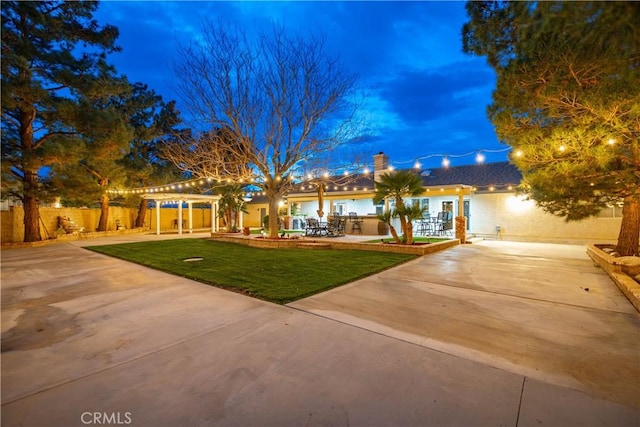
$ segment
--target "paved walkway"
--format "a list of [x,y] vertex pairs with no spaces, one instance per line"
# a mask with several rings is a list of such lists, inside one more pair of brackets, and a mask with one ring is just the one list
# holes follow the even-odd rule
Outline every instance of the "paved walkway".
[[[107,421],[137,426],[341,426],[423,426],[638,425],[640,421],[640,317],[605,274],[588,261],[583,247],[495,242],[467,245],[430,255],[341,288],[282,307],[86,251],[80,246],[116,242],[120,237],[2,251],[2,426],[79,426]],[[126,235],[125,241],[178,237]]]

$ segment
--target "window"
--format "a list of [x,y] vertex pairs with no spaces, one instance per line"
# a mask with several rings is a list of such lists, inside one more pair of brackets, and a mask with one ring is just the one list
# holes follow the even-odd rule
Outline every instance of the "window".
[[427,212],[429,209],[429,199],[427,198],[415,198],[410,200],[413,207],[418,206],[422,208],[425,207],[426,207]]

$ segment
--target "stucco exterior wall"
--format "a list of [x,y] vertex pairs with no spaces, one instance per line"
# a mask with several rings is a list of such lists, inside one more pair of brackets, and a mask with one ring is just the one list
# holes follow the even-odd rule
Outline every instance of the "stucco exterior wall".
[[[562,219],[547,213],[536,207],[534,201],[525,201],[511,192],[477,192],[470,195],[465,195],[463,199],[469,203],[469,225],[468,234],[488,238],[510,240],[567,243],[579,244],[586,243],[616,243],[622,218],[591,218],[576,222],[566,222]],[[324,204],[325,218],[330,211],[330,203],[345,203],[348,211],[354,210],[363,215],[376,211],[371,198],[354,200],[347,198],[327,197]],[[459,216],[458,197],[454,195],[426,195],[419,198],[429,200],[429,212],[433,217],[442,210],[443,202],[451,202],[455,216]],[[317,201],[306,201],[301,203],[301,211],[311,217],[316,219]],[[399,229],[399,222],[395,221],[394,226]],[[500,227],[499,232],[495,227]]]
[[[512,193],[476,193],[471,197],[470,212],[470,233],[484,237],[508,240],[550,242],[579,244],[584,243],[616,243],[621,222],[621,218],[591,218],[576,222],[567,222],[563,219],[547,213],[536,207],[534,201],[526,201]],[[495,227],[501,227],[498,232]]]
[[[0,211],[0,236],[1,242],[13,243],[15,242],[22,241],[24,237],[24,231],[22,240],[15,241],[14,238],[15,228],[19,226],[15,224],[15,217],[12,206],[11,210],[4,211]],[[21,221],[19,225],[22,225]]]
[[[211,210],[207,207],[194,207],[192,209],[192,229],[211,228]],[[161,207],[160,224],[160,230],[177,230],[178,209],[177,207]],[[145,226],[149,227],[152,231],[156,230],[156,208],[152,208],[147,210],[147,215],[145,221]],[[182,218],[184,225],[183,231],[188,228],[188,209],[183,206],[182,213]]]
[[243,226],[246,227],[257,228],[261,227],[261,209],[264,209],[265,215],[268,215],[268,203],[248,203],[247,207],[248,213],[243,214]]
[[[42,221],[40,225],[42,238],[47,239],[55,236],[58,232],[58,216],[67,216],[79,226],[83,227],[86,232],[95,231],[99,221],[100,209],[66,208],[49,208],[41,207],[39,210]],[[11,206],[8,211],[1,211],[0,221],[1,239],[2,243],[17,243],[24,241],[24,225],[23,220],[24,214],[22,206]],[[110,207],[107,231],[116,230],[116,222],[128,229],[132,229],[137,213],[136,208]],[[209,208],[193,207],[192,217],[194,229],[211,228],[211,212]],[[161,231],[176,230],[174,222],[178,217],[178,208],[162,208],[161,215]],[[144,224],[144,228],[155,230],[156,222],[155,209],[148,209]],[[188,226],[188,209],[183,207],[183,219],[185,223],[185,230]]]

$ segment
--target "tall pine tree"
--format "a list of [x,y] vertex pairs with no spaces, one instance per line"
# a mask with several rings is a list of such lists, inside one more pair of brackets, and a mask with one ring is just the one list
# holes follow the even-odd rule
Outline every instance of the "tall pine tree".
[[512,160],[523,173],[525,191],[546,211],[570,220],[579,220],[596,214],[613,203],[623,203],[623,216],[616,250],[622,255],[638,255],[640,228],[640,54],[640,6],[631,2],[572,2],[560,1],[538,2],[467,2],[470,21],[463,27],[463,45],[466,52],[485,56],[497,74],[497,86],[493,94],[493,102],[488,111],[500,139],[512,147]]
[[80,127],[82,136],[76,144],[57,147],[61,156],[69,161],[63,164],[53,164],[49,178],[67,205],[94,205],[97,201],[101,209],[101,214],[95,230],[107,232],[110,200],[110,188],[124,185],[126,178],[125,168],[119,163],[129,153],[134,133],[129,117],[138,105],[133,91],[134,86],[130,85],[125,78],[112,78],[108,84],[103,84],[100,92],[81,98],[80,103],[82,107],[82,120],[77,123],[86,122],[85,126]]
[[20,197],[24,206],[24,242],[40,241],[38,202],[48,196],[39,175],[43,167],[66,164],[70,159],[63,155],[72,146],[79,145],[91,125],[88,115],[100,121],[99,110],[83,110],[91,99],[105,90],[105,82],[112,81],[114,70],[106,63],[106,54],[118,50],[115,43],[119,31],[113,26],[100,26],[92,17],[97,7],[97,1],[40,1],[34,2],[2,1],[2,153],[3,193]]
[[[147,187],[177,181],[183,179],[181,172],[174,164],[160,157],[161,147],[165,141],[174,137],[175,133],[188,133],[188,131],[176,128],[182,123],[179,112],[175,107],[175,101],[163,102],[162,98],[144,85],[136,84],[134,90],[135,107],[130,113],[129,122],[133,129],[134,135],[129,152],[120,163],[125,168],[127,177],[126,187]],[[125,205],[130,206],[138,206],[138,212],[133,227],[143,227],[147,211],[148,200],[144,199],[134,193],[130,193],[126,196]]]

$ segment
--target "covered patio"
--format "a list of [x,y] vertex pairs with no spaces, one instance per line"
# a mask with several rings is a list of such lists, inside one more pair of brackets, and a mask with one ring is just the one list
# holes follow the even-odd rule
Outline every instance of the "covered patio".
[[[374,190],[370,187],[358,190],[344,189],[336,187],[326,191],[321,196],[314,190],[303,192],[292,193],[287,196],[287,217],[292,219],[287,227],[295,229],[293,218],[297,218],[292,211],[292,206],[297,205],[296,211],[306,220],[313,219],[321,222],[325,219],[319,215],[319,210],[329,217],[336,213],[347,218],[345,234],[354,234],[351,221],[356,218],[361,222],[357,234],[372,235],[379,235],[379,220],[376,214],[391,210],[390,201],[386,200],[384,204],[375,205],[373,201]],[[427,219],[421,220],[416,220],[414,226],[414,233],[426,235],[431,231],[430,235],[443,234],[442,226],[438,225],[439,213],[450,213],[449,221],[452,223],[451,234],[455,233],[455,216],[468,216],[465,204],[475,192],[473,186],[457,183],[447,185],[425,186],[421,195],[407,198],[405,203],[420,203],[425,199],[429,200],[431,207],[425,214]],[[399,221],[394,219],[394,226],[399,229]],[[443,201],[447,204],[446,210]]]
[[178,209],[178,217],[176,221],[178,234],[182,235],[185,228],[184,225],[183,204],[187,203],[187,208],[186,229],[189,233],[193,233],[193,203],[210,203],[211,207],[211,233],[219,231],[219,225],[217,220],[219,207],[218,204],[221,196],[217,195],[203,195],[176,193],[154,193],[152,194],[144,194],[142,197],[147,200],[151,200],[155,202],[156,206],[156,235],[161,234],[161,208],[162,204],[177,203]]

